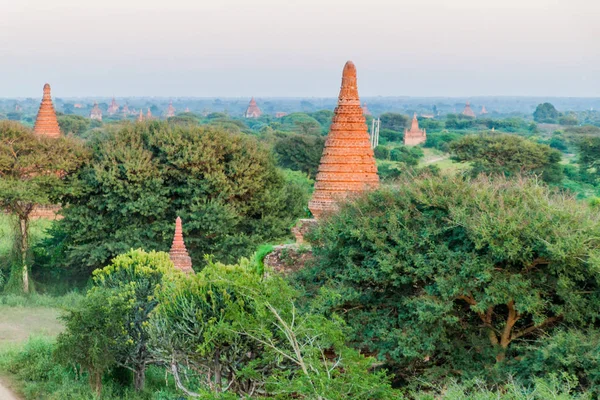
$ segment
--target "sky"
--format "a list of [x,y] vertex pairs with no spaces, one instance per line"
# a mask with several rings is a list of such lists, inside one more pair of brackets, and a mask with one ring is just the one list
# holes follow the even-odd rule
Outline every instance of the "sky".
[[343,64],[352,59],[357,67],[360,96],[549,96],[600,97],[600,0],[202,0],[0,0],[0,97],[40,97],[44,82],[51,83],[54,97],[90,96],[229,97],[336,97],[338,92]]

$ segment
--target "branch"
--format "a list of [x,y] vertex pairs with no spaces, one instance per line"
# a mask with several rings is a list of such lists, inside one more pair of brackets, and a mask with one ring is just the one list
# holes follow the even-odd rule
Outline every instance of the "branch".
[[171,370],[173,374],[175,381],[177,387],[184,392],[187,396],[194,397],[200,397],[200,394],[191,391],[184,387],[180,379],[176,363],[173,360],[171,363]]
[[547,319],[543,322],[537,325],[533,325],[520,331],[516,332],[511,336],[511,340],[517,339],[530,333],[538,329],[541,329],[562,319],[564,315],[556,315],[558,316],[551,317]]

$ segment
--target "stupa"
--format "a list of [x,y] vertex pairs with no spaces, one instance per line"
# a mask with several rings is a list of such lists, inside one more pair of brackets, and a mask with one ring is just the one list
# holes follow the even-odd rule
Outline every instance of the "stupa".
[[488,114],[488,112],[485,106],[486,105],[483,105],[480,113],[482,115]]
[[139,115],[137,119],[138,122],[142,122],[144,119],[143,112],[141,108],[139,114]]
[[95,120],[102,121],[102,112],[99,107],[97,103],[95,102],[93,107],[90,113],[90,119]]
[[405,129],[404,136],[404,145],[409,146],[414,146],[426,142],[426,131],[420,129],[418,123],[417,114],[415,113],[413,117],[410,129]]
[[177,217],[175,226],[175,230],[174,237],[171,249],[169,253],[169,256],[175,267],[176,268],[187,274],[193,274],[194,272],[191,259],[188,253],[183,240],[182,229],[182,222],[180,217]]
[[167,109],[166,116],[167,118],[176,116],[175,115],[175,109],[172,104],[172,102],[170,102],[168,107]]
[[316,178],[315,190],[309,204],[309,208],[315,218],[319,219],[323,215],[337,209],[337,202],[349,196],[360,193],[378,186],[379,182],[375,160],[368,133],[366,122],[360,102],[357,86],[356,68],[352,62],[348,61],[344,67],[340,92],[329,133],[327,137]]
[[122,109],[122,112],[124,116],[127,116],[131,114],[131,112],[128,106],[128,104],[125,104]]
[[367,102],[363,103],[363,115],[367,116],[371,116],[372,115],[370,111],[367,106]]
[[149,120],[153,118],[150,108],[148,108],[147,111],[146,118]]
[[475,118],[476,116],[472,109],[471,109],[469,101],[467,101],[464,109],[462,113],[462,115],[463,115]]
[[262,114],[262,112],[257,105],[255,99],[252,97],[248,107],[244,115],[245,118],[259,118]]
[[185,113],[190,113],[190,111],[189,107],[186,107],[185,109]]
[[107,111],[107,112],[109,115],[113,115],[117,113],[119,110],[119,106],[116,102],[115,98],[113,96],[111,103],[108,108]]
[[60,137],[60,130],[57,119],[51,96],[51,90],[50,85],[46,83],[43,88],[43,96],[34,127],[34,133],[54,138]]

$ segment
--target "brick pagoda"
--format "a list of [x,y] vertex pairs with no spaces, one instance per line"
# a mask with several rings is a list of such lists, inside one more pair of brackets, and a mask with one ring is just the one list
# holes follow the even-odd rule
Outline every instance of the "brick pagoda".
[[141,108],[139,114],[139,115],[137,119],[138,122],[142,122],[144,119],[143,112]]
[[113,97],[110,105],[107,110],[107,112],[109,115],[113,115],[117,113],[119,110],[119,106],[116,102],[116,99]]
[[418,123],[417,114],[415,113],[413,117],[410,129],[405,129],[404,136],[404,145],[409,146],[414,146],[426,142],[426,133],[424,129],[422,131],[419,127]]
[[357,86],[356,68],[352,62],[348,61],[344,67],[340,92],[329,133],[326,141],[316,178],[315,189],[308,207],[316,219],[320,218],[325,213],[337,210],[337,201],[350,195],[357,194],[376,187],[380,184],[373,151],[371,146],[366,123],[359,97]]
[[176,116],[175,115],[175,111],[176,111],[172,104],[172,102],[170,102],[168,107],[167,109],[166,116],[167,118]]
[[462,113],[463,115],[475,118],[476,116],[472,109],[471,109],[469,101],[467,101],[464,109]]
[[54,138],[58,138],[61,134],[56,115],[51,96],[51,90],[50,85],[46,83],[43,88],[43,96],[34,127],[34,133]]
[[90,113],[90,119],[95,120],[102,121],[102,112],[99,107],[97,103],[95,102],[93,107]]
[[252,97],[248,107],[244,115],[245,118],[259,118],[262,114],[262,112],[257,105],[257,104],[254,98]]
[[194,274],[194,271],[192,267],[192,262],[190,256],[189,256],[183,240],[182,227],[182,222],[180,217],[177,217],[175,226],[175,230],[174,237],[171,249],[169,253],[170,258],[176,268],[187,274]]
[[372,114],[368,108],[367,105],[366,101],[363,105],[363,115],[367,116],[371,116]]
[[485,106],[486,105],[483,105],[480,113],[482,115],[488,114],[488,112]]

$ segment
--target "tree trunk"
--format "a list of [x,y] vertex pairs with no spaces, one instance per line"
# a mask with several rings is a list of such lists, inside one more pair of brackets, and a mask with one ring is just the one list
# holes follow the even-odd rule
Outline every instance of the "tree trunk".
[[144,389],[145,383],[145,363],[142,363],[137,365],[134,372],[134,386],[136,391],[141,391]]
[[20,216],[19,215],[20,238],[20,244],[19,242],[20,252],[22,273],[23,291],[25,293],[29,293],[29,275],[27,263],[28,243],[28,218]]
[[98,371],[90,371],[89,374],[89,379],[90,385],[95,392],[98,397],[99,398],[100,398],[102,389],[102,373]]

